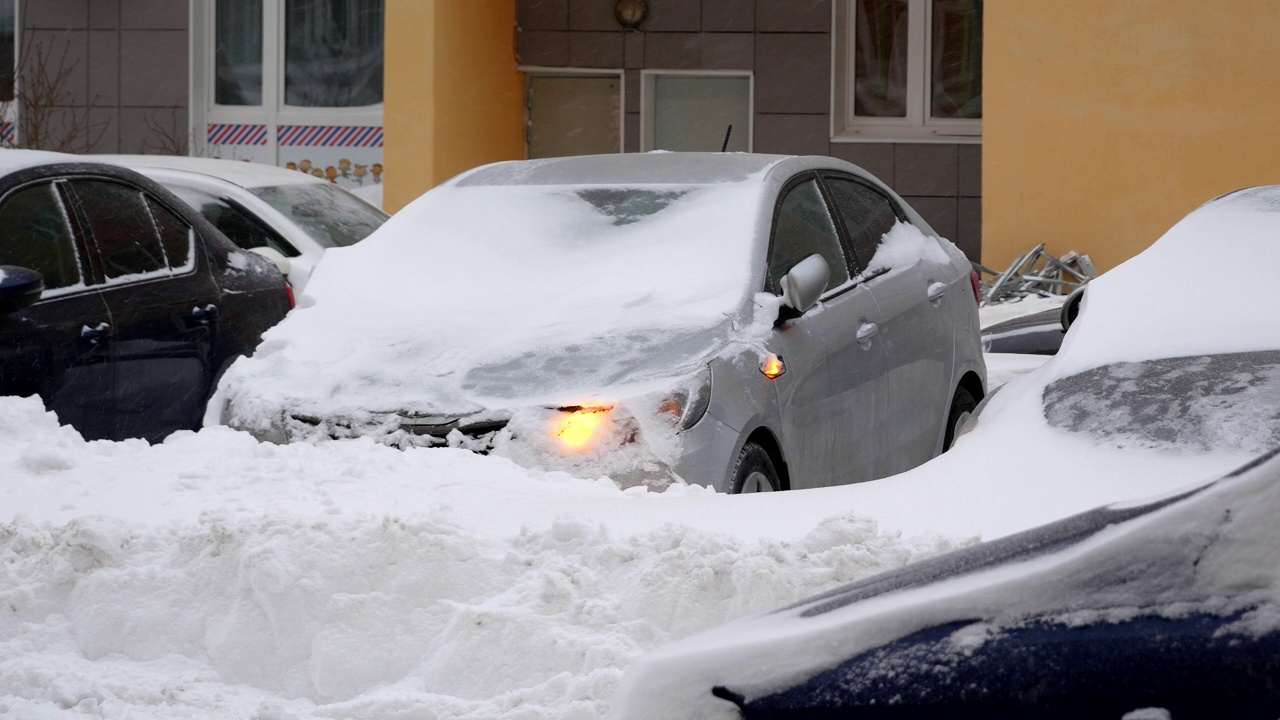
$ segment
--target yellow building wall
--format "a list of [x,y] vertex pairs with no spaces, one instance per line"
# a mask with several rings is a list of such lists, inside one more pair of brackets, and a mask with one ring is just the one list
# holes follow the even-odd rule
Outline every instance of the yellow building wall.
[[1280,182],[1280,100],[1274,63],[1280,40],[1280,0],[1069,0],[987,0],[984,20],[983,263],[1002,270],[1016,255],[1043,241],[1055,255],[1071,250],[1088,253],[1103,271],[1142,251],[1185,214],[1212,197],[1246,186]]
[[387,169],[384,192],[384,209],[393,213],[426,191],[461,172],[491,162],[524,158],[524,76],[516,71],[514,37],[516,22],[515,0],[386,0],[386,56],[384,122],[384,156]]

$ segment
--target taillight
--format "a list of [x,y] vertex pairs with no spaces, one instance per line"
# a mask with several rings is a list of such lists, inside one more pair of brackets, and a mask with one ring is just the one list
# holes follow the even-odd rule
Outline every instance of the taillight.
[[290,309],[296,308],[296,301],[294,291],[291,284],[287,281],[284,283],[286,292]]
[[973,292],[976,302],[981,303],[981,283],[979,273],[975,270],[971,270],[970,279]]

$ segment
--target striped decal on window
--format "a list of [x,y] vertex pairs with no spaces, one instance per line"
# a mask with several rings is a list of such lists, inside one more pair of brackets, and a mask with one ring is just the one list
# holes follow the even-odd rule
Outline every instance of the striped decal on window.
[[383,128],[376,126],[331,126],[309,125],[283,125],[279,127],[278,144],[283,147],[383,147]]
[[16,138],[16,128],[14,123],[5,122],[0,125],[0,144],[7,146],[12,146]]
[[267,144],[268,136],[267,127],[263,125],[251,124],[208,124],[207,140],[210,145],[241,145],[262,146]]

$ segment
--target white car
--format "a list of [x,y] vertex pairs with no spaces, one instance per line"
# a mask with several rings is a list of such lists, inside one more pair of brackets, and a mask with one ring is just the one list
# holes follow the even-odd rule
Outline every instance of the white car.
[[198,157],[147,155],[101,155],[92,159],[126,166],[155,180],[189,203],[238,246],[264,254],[276,261],[296,291],[301,292],[326,248],[350,246],[368,236],[388,218],[387,214],[333,183],[299,172],[262,164]]

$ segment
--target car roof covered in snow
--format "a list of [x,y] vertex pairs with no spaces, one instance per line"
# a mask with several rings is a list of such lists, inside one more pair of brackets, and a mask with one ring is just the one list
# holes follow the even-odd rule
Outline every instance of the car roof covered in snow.
[[86,158],[74,155],[36,150],[14,149],[0,149],[0,174],[5,174],[42,165],[85,162]]
[[743,182],[791,156],[738,153],[687,153],[651,152],[647,153],[596,155],[501,163],[485,166],[455,178],[452,184],[462,187],[471,186],[521,185],[609,185],[664,184],[696,185]]
[[97,161],[118,164],[138,170],[154,169],[173,170],[210,176],[246,188],[284,185],[289,184],[324,183],[329,181],[300,172],[260,163],[210,158],[162,155],[98,155],[86,157]]

